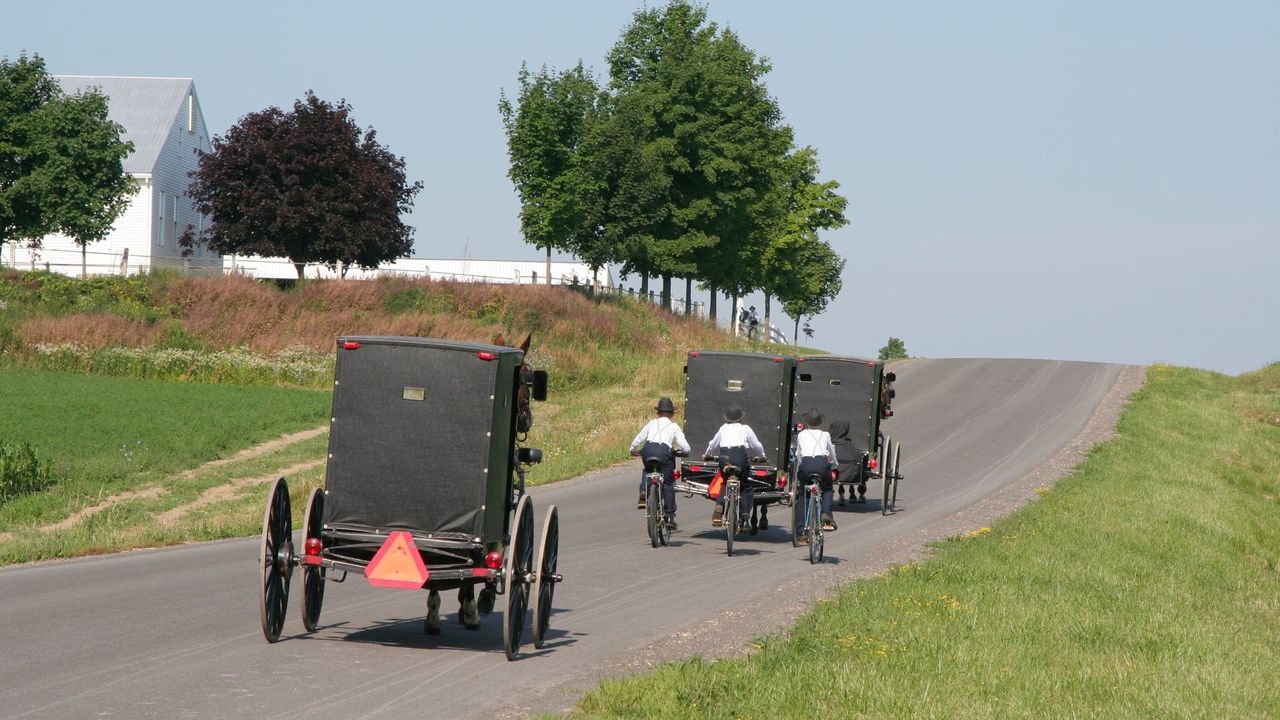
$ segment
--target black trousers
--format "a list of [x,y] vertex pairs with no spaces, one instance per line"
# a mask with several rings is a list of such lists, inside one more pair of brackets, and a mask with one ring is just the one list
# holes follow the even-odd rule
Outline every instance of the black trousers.
[[[739,512],[741,518],[745,519],[749,517],[754,503],[754,490],[748,479],[751,473],[751,468],[747,448],[742,446],[728,448],[722,447],[719,454],[719,467],[722,474],[726,465],[733,465],[741,468]],[[717,500],[717,504],[722,504],[723,500]]]

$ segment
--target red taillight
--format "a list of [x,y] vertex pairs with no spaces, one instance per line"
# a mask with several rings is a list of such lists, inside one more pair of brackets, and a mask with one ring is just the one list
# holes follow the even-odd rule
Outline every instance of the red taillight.
[[491,569],[497,569],[501,567],[503,560],[502,554],[496,551],[494,551],[487,554],[484,561],[486,566]]
[[777,487],[780,489],[785,489],[788,481],[786,476],[779,476],[777,479]]
[[781,357],[774,357],[773,360],[776,363],[781,363],[783,362],[783,358]]
[[676,468],[673,473],[673,479],[677,481],[681,479],[681,473],[679,468]]
[[360,349],[361,345],[358,341],[344,341],[342,345],[343,349],[349,350],[353,350]]
[[878,463],[876,458],[870,458],[868,462],[868,467],[873,470],[878,467]]
[[308,538],[305,542],[305,554],[309,556],[320,556],[322,549],[322,541],[318,538]]
[[764,477],[768,475],[768,471],[763,469],[755,469],[752,474],[757,477]]
[[698,357],[699,353],[697,351],[693,351],[689,353],[690,357]]
[[867,367],[872,367],[872,369],[875,365],[875,362],[871,361],[867,362]]
[[703,469],[701,465],[689,465],[691,472],[700,473]]
[[495,359],[496,355],[490,352],[481,351],[476,353],[476,355],[479,359],[487,361],[491,361]]

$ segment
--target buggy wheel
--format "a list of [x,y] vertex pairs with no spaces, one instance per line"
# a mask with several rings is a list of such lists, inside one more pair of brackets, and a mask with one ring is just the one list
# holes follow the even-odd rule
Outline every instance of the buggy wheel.
[[893,470],[891,466],[892,454],[895,443],[891,438],[887,438],[881,448],[881,457],[880,470],[883,482],[882,505],[882,515],[887,515],[892,512],[891,503],[891,496],[893,481]]
[[646,515],[647,531],[652,547],[656,548],[662,544],[660,523],[661,519],[661,512],[659,490],[653,483],[647,483],[646,498]]
[[726,529],[727,551],[728,556],[733,556],[734,542],[740,519],[738,491],[735,486],[729,484],[724,494],[725,506],[724,525]]
[[902,478],[901,470],[900,457],[901,448],[899,443],[894,443],[892,460],[893,476],[893,484],[890,498],[889,505],[891,511],[896,511],[896,494]]
[[821,527],[821,520],[818,514],[820,510],[819,497],[810,490],[806,495],[806,523],[809,542],[809,561],[814,564],[821,560],[823,539]]
[[[323,566],[303,565],[303,586],[302,605],[303,623],[306,631],[313,632],[317,629],[324,595],[326,570]],[[304,516],[304,544],[308,539],[321,537],[324,495],[322,488],[314,488],[309,495]]]
[[537,575],[534,585],[533,630],[533,643],[535,648],[541,648],[544,643],[546,631],[549,625],[555,586],[558,581],[556,574],[558,562],[558,510],[554,504],[547,511],[543,529],[541,543],[535,564]]
[[270,644],[278,641],[285,619],[291,575],[293,568],[293,553],[290,502],[286,480],[281,476],[272,485],[264,514],[262,540],[260,550],[261,578],[259,599],[261,624],[264,636]]
[[797,534],[801,528],[799,520],[800,506],[800,498],[797,483],[797,478],[794,473],[789,481],[788,493],[790,501],[789,513],[790,517],[790,521],[789,525],[791,540],[793,547],[798,547],[800,543]]
[[521,497],[512,519],[510,538],[504,570],[505,589],[507,598],[504,620],[504,650],[508,660],[514,660],[518,655],[521,637],[526,617],[529,593],[528,576],[532,570],[533,539],[532,510],[530,498],[526,495]]

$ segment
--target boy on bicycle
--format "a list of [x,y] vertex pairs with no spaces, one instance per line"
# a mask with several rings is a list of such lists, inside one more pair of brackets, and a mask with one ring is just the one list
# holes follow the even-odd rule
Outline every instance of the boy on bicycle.
[[[669,397],[662,397],[654,408],[658,416],[646,424],[634,439],[630,447],[630,454],[646,458],[658,458],[663,476],[662,490],[666,513],[666,521],[672,531],[678,529],[674,519],[676,510],[676,495],[674,487],[675,452],[686,455],[690,452],[690,447],[680,426],[671,419],[676,408]],[[643,510],[646,506],[645,474],[642,470],[637,508]]]
[[837,461],[836,453],[831,436],[828,432],[819,429],[823,421],[823,416],[815,409],[811,409],[802,416],[803,429],[798,433],[796,442],[798,463],[797,480],[804,487],[809,476],[816,474],[820,476],[821,500],[821,522],[825,531],[835,531],[836,527],[832,515],[832,505],[833,483],[832,470]]
[[[762,462],[767,461],[764,448],[750,426],[742,423],[743,411],[736,405],[731,405],[723,415],[724,422],[709,443],[704,456],[708,459],[718,459],[722,475],[726,465],[734,465],[741,469],[740,482],[741,491],[739,513],[742,528],[750,528],[750,512],[753,505],[754,493],[750,483],[746,482],[751,473],[750,460],[752,456],[759,458]],[[713,513],[713,525],[719,525],[724,511],[723,501],[719,500]],[[756,530],[751,528],[750,533],[754,534]]]

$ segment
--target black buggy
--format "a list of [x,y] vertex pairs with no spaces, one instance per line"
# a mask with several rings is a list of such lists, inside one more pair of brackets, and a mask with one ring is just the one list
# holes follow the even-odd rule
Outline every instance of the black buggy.
[[425,632],[439,633],[439,591],[458,589],[463,625],[478,630],[480,616],[491,612],[499,595],[505,596],[504,649],[508,659],[516,659],[532,594],[534,646],[543,646],[558,574],[558,514],[554,505],[546,511],[540,545],[535,547],[531,501],[524,491],[524,467],[541,461],[541,450],[519,447],[532,421],[528,398],[545,399],[546,373],[526,369],[527,339],[523,348],[408,337],[339,337],[325,485],[311,491],[303,518],[303,553],[296,553],[292,537],[290,501],[285,478],[274,481],[264,516],[261,552],[260,614],[263,632],[269,643],[280,639],[293,569],[302,566],[302,616],[308,632],[317,628],[326,581],[343,582],[351,571],[362,574],[375,586],[430,590]]
[[[865,494],[868,482],[881,480],[883,488],[881,511],[887,515],[895,509],[898,483],[901,479],[901,449],[897,442],[883,435],[881,421],[893,413],[889,408],[894,393],[892,383],[896,376],[885,372],[883,362],[859,358],[824,355],[799,357],[794,386],[794,407],[798,413],[814,407],[825,417],[829,432],[838,420],[848,424],[848,446],[855,456],[853,473],[843,472],[837,481],[841,505],[846,491],[852,501]],[[839,454],[839,439],[833,434]]]
[[[751,476],[739,479],[754,491],[752,530],[767,527],[767,507],[771,504],[790,501],[786,463],[790,449],[790,425],[793,377],[797,362],[794,357],[738,352],[693,351],[687,356],[684,432],[692,450],[692,458],[681,461],[677,490],[690,496],[695,494],[710,498],[709,487],[718,470],[718,462],[698,460],[722,423],[725,411],[731,405],[737,405],[744,413],[744,422],[752,428],[766,451],[767,463],[753,464]],[[737,513],[726,503],[725,520],[728,551],[732,555]]]

